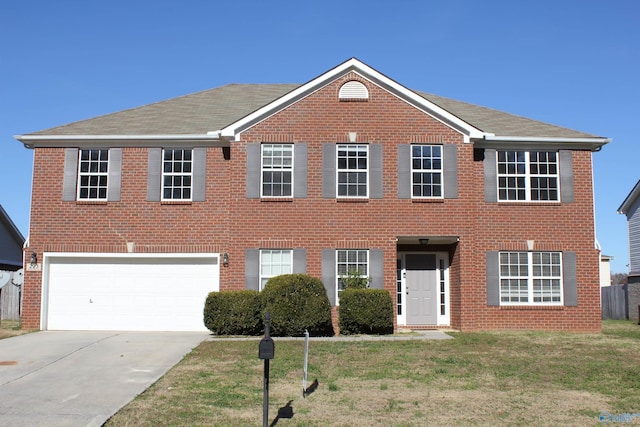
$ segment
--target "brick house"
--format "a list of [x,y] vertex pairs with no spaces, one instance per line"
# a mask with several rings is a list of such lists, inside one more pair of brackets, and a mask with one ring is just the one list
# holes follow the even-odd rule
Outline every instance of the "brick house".
[[522,329],[600,331],[599,251],[595,248],[592,156],[608,139],[409,89],[353,58],[301,85],[230,85],[17,137],[35,152],[29,248],[39,262],[25,272],[23,324],[25,328],[69,329],[202,330],[202,307],[207,292],[231,289],[260,289],[271,275],[302,271],[322,279],[337,317],[342,275],[352,270],[371,279],[371,287],[388,289],[395,303],[397,328],[451,327],[463,330]]

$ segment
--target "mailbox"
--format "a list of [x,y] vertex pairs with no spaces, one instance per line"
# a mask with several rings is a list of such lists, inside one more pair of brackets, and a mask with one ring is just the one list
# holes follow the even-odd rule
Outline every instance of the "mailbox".
[[275,351],[275,344],[273,340],[269,337],[265,337],[260,341],[259,346],[259,359],[265,360],[269,360],[274,359]]

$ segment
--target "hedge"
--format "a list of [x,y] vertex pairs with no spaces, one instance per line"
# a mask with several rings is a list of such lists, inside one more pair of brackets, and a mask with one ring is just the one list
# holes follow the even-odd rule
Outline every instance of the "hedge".
[[339,321],[340,333],[345,335],[354,334],[393,334],[393,303],[390,295],[388,291],[379,289],[365,289],[349,288],[344,290],[340,294]]
[[312,336],[334,336],[331,318],[331,307],[324,287],[320,279],[304,274],[286,274],[270,278],[263,289],[261,294],[265,311],[269,311],[271,318],[271,335],[276,336],[302,336],[307,329]]
[[263,331],[262,311],[262,299],[260,293],[254,290],[244,290],[240,291],[230,291],[212,292],[207,296],[204,308],[204,323],[206,328],[216,335],[261,335]]

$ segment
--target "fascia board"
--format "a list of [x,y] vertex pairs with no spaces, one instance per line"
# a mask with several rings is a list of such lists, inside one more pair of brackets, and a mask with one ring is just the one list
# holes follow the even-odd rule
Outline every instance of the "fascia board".
[[631,191],[627,196],[620,206],[618,207],[617,212],[620,214],[626,214],[631,207],[640,196],[640,179]]
[[178,144],[204,144],[210,146],[219,146],[224,147],[229,145],[228,141],[220,138],[218,134],[179,134],[177,135],[17,135],[13,137],[23,143],[26,148],[47,147],[64,147],[72,144],[85,146],[89,147],[111,145],[116,146],[150,146],[167,143]]
[[413,106],[456,129],[470,138],[482,138],[485,133],[405,87],[356,59],[351,59],[326,72],[239,120],[222,129],[220,135],[234,140],[240,132],[274,114],[281,109],[292,104],[327,85],[342,75],[352,71],[356,72],[384,89],[406,101]]
[[599,151],[604,145],[612,141],[610,138],[595,137],[575,138],[545,137],[498,136],[486,134],[482,139],[473,141],[475,146],[489,148],[535,148],[543,146],[549,149],[569,149],[582,150]]

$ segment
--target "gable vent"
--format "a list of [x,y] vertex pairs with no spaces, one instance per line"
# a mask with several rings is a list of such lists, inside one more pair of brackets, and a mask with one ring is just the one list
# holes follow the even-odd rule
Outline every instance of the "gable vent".
[[350,81],[342,85],[339,91],[339,100],[368,100],[369,96],[368,90],[364,84],[358,81]]

